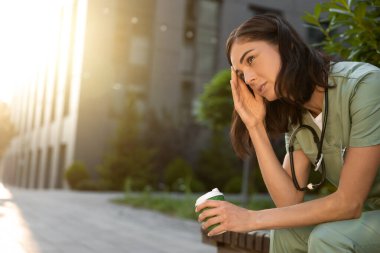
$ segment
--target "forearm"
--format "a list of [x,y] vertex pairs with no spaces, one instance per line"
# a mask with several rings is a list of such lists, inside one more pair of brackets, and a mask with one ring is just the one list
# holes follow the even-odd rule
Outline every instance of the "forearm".
[[250,135],[257,157],[259,165],[264,181],[269,192],[273,200],[277,207],[287,206],[299,203],[303,200],[303,193],[297,191],[294,186],[292,180],[283,168],[279,162],[274,152],[273,148],[271,144],[264,125],[260,125],[249,130]]
[[294,227],[306,226],[319,224],[327,222],[357,218],[360,217],[362,205],[357,203],[353,203],[347,198],[342,197],[339,193],[334,193],[326,197],[286,207],[262,210],[258,211],[252,211],[251,227],[258,229],[270,229]]

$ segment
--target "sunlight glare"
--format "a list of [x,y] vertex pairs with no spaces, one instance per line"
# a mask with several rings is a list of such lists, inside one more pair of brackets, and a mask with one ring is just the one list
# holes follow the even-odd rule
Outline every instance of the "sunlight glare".
[[58,35],[61,25],[61,11],[64,0],[32,0],[0,0],[0,67],[1,71],[0,80],[0,99],[6,102],[10,102],[12,94],[20,85],[28,80],[32,80],[38,70],[44,67],[43,65],[47,63],[47,58],[52,57],[49,53],[54,52],[54,47],[57,47],[58,41]]

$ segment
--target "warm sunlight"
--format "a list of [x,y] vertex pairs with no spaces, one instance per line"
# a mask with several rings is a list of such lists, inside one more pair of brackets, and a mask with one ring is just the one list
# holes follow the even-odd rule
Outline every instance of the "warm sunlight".
[[[1,182],[0,184],[0,217],[1,215],[0,224],[1,229],[0,232],[0,238],[1,252],[23,253],[25,252],[23,247],[27,247],[30,252],[38,252],[39,248],[31,232],[28,227],[28,225],[25,221],[22,213],[20,209],[16,204],[12,202],[12,194],[7,190]],[[21,242],[25,245],[21,245],[20,241]],[[22,224],[23,226],[19,226]]]
[[54,66],[59,58],[60,52],[65,51],[69,42],[68,34],[64,29],[69,29],[66,17],[71,14],[64,6],[68,6],[72,5],[73,0],[4,0],[0,0],[0,67],[1,71],[0,80],[0,100],[10,102],[13,91],[28,81],[35,79],[38,72],[45,68]]

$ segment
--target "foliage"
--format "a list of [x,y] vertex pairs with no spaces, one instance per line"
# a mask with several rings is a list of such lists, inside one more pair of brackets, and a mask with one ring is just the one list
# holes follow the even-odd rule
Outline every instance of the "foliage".
[[140,195],[136,195],[132,196],[127,194],[124,199],[118,199],[114,201],[115,203],[128,205],[140,208],[149,209],[157,211],[168,215],[177,217],[195,220],[196,216],[194,204],[196,199],[193,197],[176,198],[172,198],[168,196],[160,197],[155,197],[150,194],[143,193]]
[[[121,204],[147,209],[154,210],[168,215],[187,219],[196,220],[197,216],[194,210],[194,206],[196,199],[198,196],[186,194],[180,197],[175,197],[175,198],[168,194],[163,194],[156,196],[149,194],[143,193],[141,194],[126,194],[123,199],[117,199],[113,201],[116,203]],[[269,196],[264,196],[258,199],[251,199],[248,205],[248,209],[255,210],[260,210],[264,209],[273,208],[274,204]],[[237,205],[241,205],[241,203],[237,201],[230,201]]]
[[102,180],[86,179],[81,181],[77,184],[76,189],[82,191],[106,191],[112,188],[112,186],[109,182]]
[[325,38],[321,45],[326,52],[339,58],[352,61],[360,61],[367,62],[380,67],[380,0],[330,0],[332,1],[316,4],[313,13],[306,13],[304,19],[309,26],[322,32]]
[[[177,158],[180,158],[187,163],[190,164],[197,151],[197,147],[196,142],[198,139],[200,127],[197,125],[190,119],[186,122],[176,122],[170,114],[164,112],[158,116],[156,110],[151,110],[146,113],[150,116],[144,119],[144,141],[145,145],[156,150],[154,158],[154,173],[156,174],[158,183],[157,188],[164,191],[165,185],[165,171],[164,171],[170,162]],[[190,184],[196,184],[194,177]]]
[[78,185],[82,182],[89,179],[89,174],[84,164],[85,163],[83,163],[79,161],[74,161],[72,165],[70,165],[68,169],[65,172],[65,177],[71,189],[77,189]]
[[230,80],[231,78],[229,70],[222,70],[215,75],[210,82],[205,85],[204,91],[199,98],[198,102],[198,106],[196,110],[197,119],[201,122],[206,123],[210,128],[214,129],[218,129],[223,128],[229,124],[231,120],[231,114],[233,110],[233,102],[231,94]]
[[193,170],[191,166],[191,165],[181,158],[177,158],[173,160],[166,167],[164,176],[165,178],[165,184],[168,185],[170,190],[179,191],[184,191],[186,186],[185,185],[186,182],[190,182],[193,176]]
[[242,178],[242,177],[235,176],[231,178],[227,181],[227,182],[224,188],[224,192],[233,193],[239,193],[241,192]]
[[186,192],[202,192],[206,190],[202,182],[199,181],[194,174],[192,166],[182,158],[178,157],[174,159],[166,166],[164,175],[165,183],[168,186],[167,190],[173,191]]
[[227,137],[228,135],[223,131],[213,131],[209,145],[201,151],[199,159],[198,164],[195,171],[197,176],[205,185],[207,189],[211,189],[217,187],[226,193],[226,189],[223,188],[230,179],[230,178],[240,174],[242,172],[236,168],[240,168],[241,164],[237,157],[234,154],[230,143],[228,142]]
[[0,157],[1,157],[10,143],[12,139],[16,134],[16,130],[11,122],[9,109],[7,105],[7,104],[0,102],[0,123],[1,121],[0,128]]
[[98,168],[98,172],[102,179],[111,183],[113,190],[123,190],[125,178],[131,178],[133,182],[132,189],[137,190],[143,189],[146,185],[151,184],[155,180],[152,172],[153,164],[153,158],[155,154],[155,150],[145,146],[142,141],[140,129],[141,116],[136,107],[136,100],[132,96],[126,105],[124,113],[126,114],[120,120],[114,141],[112,145],[113,149],[104,159],[103,163]]
[[[231,95],[230,78],[230,70],[222,70],[215,75],[210,82],[205,85],[204,92],[198,97],[198,105],[196,109],[196,116],[199,121],[206,124],[211,130],[211,136],[210,145],[201,151],[196,172],[197,177],[205,184],[207,190],[217,187],[225,191],[224,187],[230,179],[241,172],[235,169],[241,166],[237,158],[234,154],[228,139],[228,135],[225,130],[231,121],[231,116],[233,109],[233,103]],[[231,189],[228,186],[227,190]]]

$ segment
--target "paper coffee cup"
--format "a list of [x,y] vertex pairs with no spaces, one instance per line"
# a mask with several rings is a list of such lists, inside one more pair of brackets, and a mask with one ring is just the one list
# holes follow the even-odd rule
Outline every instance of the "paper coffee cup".
[[[201,196],[196,200],[195,207],[203,203],[207,200],[211,199],[212,200],[224,200],[224,195],[217,189],[219,188],[214,188],[213,190],[208,192]],[[220,224],[215,224],[211,226],[206,230],[210,231]],[[198,215],[204,211],[205,210],[210,208],[206,208],[204,209],[203,209],[196,213],[198,214]],[[207,221],[207,220],[212,217],[208,217],[203,221]]]

